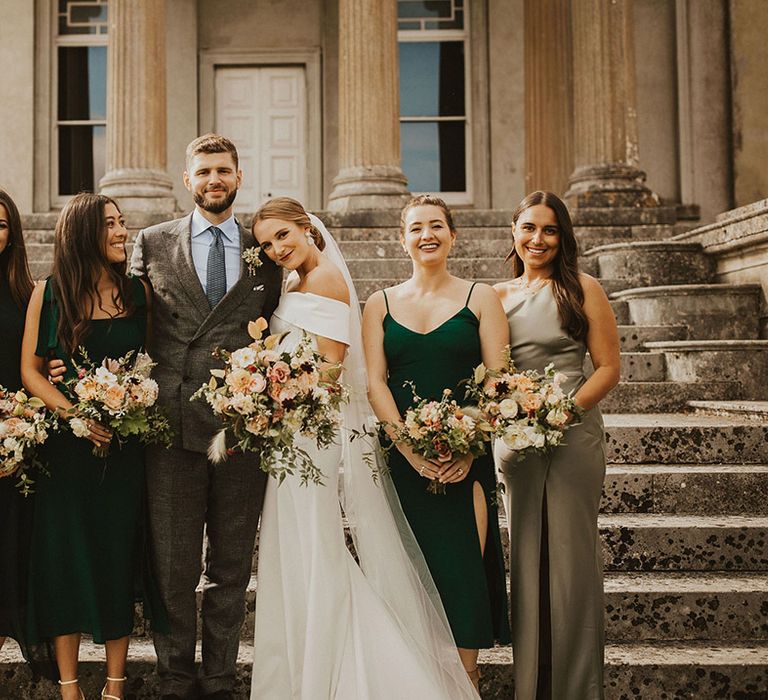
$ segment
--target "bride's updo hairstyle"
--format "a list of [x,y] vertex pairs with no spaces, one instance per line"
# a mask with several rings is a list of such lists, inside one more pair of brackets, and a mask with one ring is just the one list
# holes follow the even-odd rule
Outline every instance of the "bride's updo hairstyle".
[[410,209],[418,206],[429,205],[435,206],[441,209],[445,217],[446,222],[450,231],[456,234],[456,230],[453,221],[451,212],[444,200],[436,196],[429,194],[423,194],[414,197],[408,201],[401,211],[400,222],[400,235],[405,236],[405,225],[407,214]]
[[[554,270],[552,276],[552,287],[563,328],[576,340],[584,340],[588,332],[589,322],[583,309],[584,295],[579,279],[578,262],[578,248],[571,218],[567,208],[563,201],[554,193],[545,191],[536,191],[527,195],[520,203],[513,213],[512,224],[516,224],[523,212],[536,205],[545,205],[554,212],[558,224],[559,240],[559,249],[554,262]],[[514,246],[505,261],[511,261],[513,279],[519,277],[524,273],[524,264],[518,255]]]
[[309,228],[310,234],[315,245],[322,251],[325,246],[325,242],[321,233],[312,223],[302,204],[296,200],[288,197],[279,197],[266,201],[253,216],[252,227],[260,221],[270,219],[278,219],[291,222],[302,228]]

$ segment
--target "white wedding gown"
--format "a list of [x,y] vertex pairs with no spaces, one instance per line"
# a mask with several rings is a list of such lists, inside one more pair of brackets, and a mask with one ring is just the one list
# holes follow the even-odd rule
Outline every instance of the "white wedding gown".
[[[418,586],[415,593],[392,591],[386,580],[389,563],[399,568],[400,553],[361,552],[361,569],[346,547],[339,496],[339,470],[346,435],[339,435],[338,444],[319,451],[311,440],[302,444],[324,475],[324,485],[300,485],[298,476],[288,476],[281,485],[271,477],[268,482],[259,535],[252,700],[436,700],[477,697],[466,678],[451,638],[445,636],[442,617],[436,624],[431,618],[441,616],[423,609],[428,598]],[[281,349],[294,348],[305,332],[350,344],[350,307],[343,303],[313,294],[291,292],[284,294],[271,322],[272,333],[288,333],[281,342]],[[360,528],[379,528],[394,528],[381,514],[371,513],[375,523],[362,516]],[[346,468],[364,470],[364,478],[372,481],[369,466],[359,463]],[[403,545],[396,531],[388,536],[402,551]],[[366,569],[366,554],[377,559]]]

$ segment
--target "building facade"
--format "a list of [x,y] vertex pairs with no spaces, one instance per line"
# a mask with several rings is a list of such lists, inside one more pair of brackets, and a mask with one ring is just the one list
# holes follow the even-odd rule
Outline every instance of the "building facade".
[[580,166],[619,163],[647,173],[646,185],[663,203],[676,205],[680,216],[710,222],[718,212],[768,197],[768,45],[768,2],[753,0],[240,0],[0,0],[0,60],[6,69],[0,112],[0,184],[12,193],[24,213],[55,211],[74,191],[101,188],[128,202],[128,208],[155,210],[188,209],[192,203],[181,182],[186,143],[211,129],[232,137],[240,150],[245,178],[237,205],[249,212],[270,196],[291,195],[315,209],[395,207],[407,192],[436,191],[453,205],[480,209],[513,207],[525,192],[539,187],[565,193]]

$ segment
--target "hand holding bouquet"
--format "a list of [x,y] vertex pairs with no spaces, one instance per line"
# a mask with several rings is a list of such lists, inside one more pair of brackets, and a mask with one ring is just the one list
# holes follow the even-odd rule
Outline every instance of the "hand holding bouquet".
[[[170,445],[171,433],[167,418],[156,404],[158,393],[158,384],[149,376],[154,364],[148,354],[131,352],[117,360],[106,357],[100,366],[95,367],[83,349],[79,350],[89,368],[77,366],[77,377],[65,383],[78,402],[69,411],[75,415],[68,421],[75,436],[88,438],[92,432],[88,424],[93,421],[111,430],[119,439],[134,435],[138,436],[143,444],[155,443]],[[94,447],[93,454],[99,457],[106,457],[109,449],[108,445]]]
[[547,365],[543,374],[534,370],[517,371],[507,351],[505,366],[500,370],[490,370],[481,364],[476,369],[467,392],[468,397],[475,401],[482,418],[490,427],[493,434],[504,442],[521,459],[531,451],[545,453],[561,443],[571,416],[576,410],[572,396],[566,395],[561,386],[566,377],[563,373],[556,372],[553,364]]
[[43,401],[35,397],[28,397],[24,391],[10,392],[0,385],[0,478],[16,475],[19,479],[16,485],[22,495],[26,496],[33,492],[31,487],[34,482],[28,475],[29,468],[33,466],[44,472],[45,470],[35,455],[35,448],[45,442],[51,429],[57,429],[57,422],[46,409]]
[[337,381],[341,373],[341,366],[334,366],[321,372],[323,357],[313,349],[310,338],[306,335],[291,351],[278,349],[282,336],[272,335],[260,338],[268,323],[262,317],[247,327],[254,342],[233,352],[217,349],[213,354],[224,361],[225,368],[211,370],[212,379],[192,396],[192,400],[204,398],[225,426],[214,439],[209,449],[209,456],[212,462],[221,462],[234,450],[226,448],[226,432],[231,431],[236,441],[235,450],[257,453],[261,469],[281,482],[288,475],[298,471],[302,483],[322,484],[322,474],[306,452],[294,443],[297,435],[313,439],[319,448],[330,446],[337,434],[340,421],[339,407],[347,396],[344,387]]
[[[452,397],[451,389],[445,389],[440,401],[423,399],[416,394],[413,384],[411,383],[414,399],[414,405],[405,411],[402,426],[394,426],[394,441],[408,446],[416,453],[437,464],[447,464],[462,456],[470,454],[477,456],[485,452],[485,443],[488,439],[486,426],[463,410]],[[437,494],[445,494],[445,484],[431,479],[427,491]]]

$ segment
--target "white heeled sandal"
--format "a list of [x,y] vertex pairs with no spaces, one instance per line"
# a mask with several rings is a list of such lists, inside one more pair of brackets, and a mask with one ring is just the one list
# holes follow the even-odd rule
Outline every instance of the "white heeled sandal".
[[[122,698],[106,693],[107,684],[106,683],[103,689],[101,695],[102,700],[122,700]],[[118,678],[114,678],[107,676],[106,680],[109,682],[122,682],[126,681],[126,677]]]
[[[79,683],[79,679],[75,678],[76,679],[65,681],[59,680],[58,683],[61,686],[71,685]],[[82,689],[78,687],[80,700],[85,700],[85,698]]]

